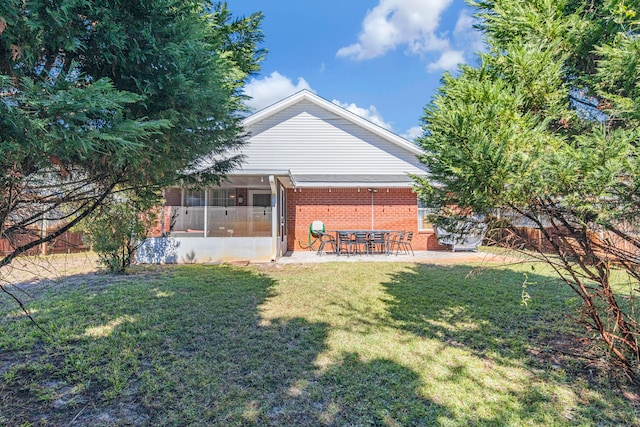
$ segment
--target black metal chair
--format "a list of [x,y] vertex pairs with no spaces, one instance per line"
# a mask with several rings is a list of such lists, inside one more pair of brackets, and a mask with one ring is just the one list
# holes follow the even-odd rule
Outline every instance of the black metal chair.
[[377,252],[382,253],[388,254],[388,244],[386,236],[386,233],[382,232],[374,231],[369,234],[367,242],[369,252],[373,254]]
[[317,255],[322,255],[324,252],[324,248],[328,243],[332,249],[333,254],[338,252],[337,243],[335,237],[330,234],[320,231],[317,232],[317,235],[320,240],[320,244],[318,248]]
[[362,253],[364,249],[364,253],[369,254],[369,244],[368,233],[364,231],[357,231],[353,233],[354,239],[354,245],[356,253]]
[[336,251],[337,255],[341,255],[345,251],[348,257],[355,245],[355,241],[352,237],[352,233],[345,231],[338,231],[338,236],[337,249]]
[[395,254],[397,255],[401,247],[401,243],[402,241],[403,243],[406,232],[402,231],[399,231],[394,233],[390,235],[389,242],[389,252],[393,252],[395,248]]
[[399,242],[399,247],[401,247],[404,252],[408,255],[410,250],[413,257],[415,255],[414,254],[411,243],[413,235],[413,232],[407,232],[404,237],[404,239]]

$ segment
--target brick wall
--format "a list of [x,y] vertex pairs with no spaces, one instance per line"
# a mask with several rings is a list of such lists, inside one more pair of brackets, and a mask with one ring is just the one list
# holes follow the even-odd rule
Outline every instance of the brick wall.
[[[308,244],[308,227],[315,219],[324,222],[326,230],[347,229],[371,229],[372,197],[366,188],[320,189],[304,189],[287,189],[288,250],[301,250]],[[415,232],[412,243],[414,250],[443,250],[432,231],[418,231],[417,195],[410,189],[378,188],[373,197],[374,229],[402,230]]]
[[[371,194],[366,188],[328,189],[304,189],[287,189],[288,250],[299,250],[305,248],[308,243],[308,228],[312,221],[321,220],[328,230],[345,229],[371,229]],[[439,244],[432,230],[418,231],[417,195],[410,189],[378,188],[373,198],[374,229],[414,231],[412,243],[414,250],[444,250],[447,249]],[[171,206],[166,206],[157,213],[164,218],[164,231],[168,233],[171,220]],[[165,193],[166,205],[180,205],[178,190]],[[162,234],[160,218],[156,225],[150,232],[149,236],[158,236]],[[243,205],[247,204],[247,189],[238,188],[236,195],[242,194],[244,201]]]
[[165,189],[164,197],[166,201],[167,206],[182,206],[182,189],[175,187]]
[[[248,206],[249,201],[248,198],[248,189],[246,188],[236,188],[236,205],[239,206]],[[242,203],[240,203],[240,198],[242,198]]]
[[[167,233],[171,231],[170,229],[172,217],[172,206],[162,206],[156,208],[157,219],[154,225],[150,229],[147,234],[148,237],[160,237]],[[163,225],[164,227],[164,233],[163,230]]]

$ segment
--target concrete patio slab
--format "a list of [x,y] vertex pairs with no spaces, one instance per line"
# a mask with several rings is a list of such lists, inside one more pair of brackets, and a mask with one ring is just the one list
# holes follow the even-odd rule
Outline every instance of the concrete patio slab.
[[275,263],[282,264],[292,264],[332,262],[404,262],[434,264],[453,264],[476,263],[512,263],[516,259],[504,255],[480,251],[476,252],[427,251],[415,251],[415,255],[394,254],[388,255],[377,254],[375,255],[362,255],[338,256],[334,254],[327,254],[319,255],[314,251],[293,251],[278,259]]

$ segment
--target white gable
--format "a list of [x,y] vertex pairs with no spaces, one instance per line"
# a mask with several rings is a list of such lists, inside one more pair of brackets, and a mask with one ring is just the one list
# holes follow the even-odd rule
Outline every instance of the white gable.
[[395,176],[413,174],[425,175],[425,167],[415,157],[422,152],[417,146],[309,92],[304,91],[266,109],[245,120],[245,128],[249,135],[248,143],[241,151],[246,156],[239,174],[265,173],[280,174],[290,173],[302,176],[331,176],[340,175],[349,176],[351,181],[356,176]]

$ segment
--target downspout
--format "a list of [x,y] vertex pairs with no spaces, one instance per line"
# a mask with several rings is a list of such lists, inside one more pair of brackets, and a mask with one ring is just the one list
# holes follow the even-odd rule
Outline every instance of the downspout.
[[165,229],[166,224],[165,223],[165,219],[166,199],[166,191],[164,187],[162,190],[162,205],[160,221],[161,232],[159,237],[164,237],[166,236]]
[[271,260],[274,261],[278,258],[278,228],[279,224],[278,217],[277,191],[277,187],[274,175],[269,175],[269,181],[271,192],[271,197],[272,217],[271,221],[272,227],[271,235],[272,233],[272,239]]
[[208,234],[208,216],[207,218],[208,212],[207,206],[208,204],[208,189],[204,189],[205,193],[204,197],[205,201],[204,210],[204,236],[202,237],[206,238]]

